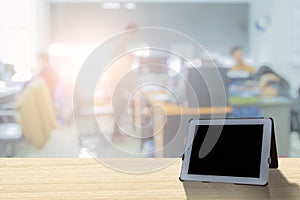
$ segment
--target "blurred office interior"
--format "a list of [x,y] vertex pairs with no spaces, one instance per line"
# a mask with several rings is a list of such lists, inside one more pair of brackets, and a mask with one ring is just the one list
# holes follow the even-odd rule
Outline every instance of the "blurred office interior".
[[[184,150],[189,119],[202,118],[235,117],[274,117],[278,150],[281,157],[300,157],[300,0],[154,0],[117,1],[87,0],[0,0],[0,157],[180,157]],[[81,68],[87,63],[93,65],[96,72],[103,72],[94,88],[86,88],[85,84],[78,85],[78,78]],[[111,59],[128,50],[130,46],[141,47],[120,57],[107,68],[103,60]],[[89,58],[100,47],[108,51],[105,57]],[[153,40],[155,44],[160,44],[171,51],[165,51],[150,46]],[[156,27],[154,34],[147,36],[147,27]],[[108,42],[109,46],[103,47],[104,41],[113,41],[112,36],[121,38],[115,42]],[[94,89],[92,96],[86,91]],[[84,81],[89,82],[89,77],[85,77]],[[195,49],[195,43],[201,44]]]

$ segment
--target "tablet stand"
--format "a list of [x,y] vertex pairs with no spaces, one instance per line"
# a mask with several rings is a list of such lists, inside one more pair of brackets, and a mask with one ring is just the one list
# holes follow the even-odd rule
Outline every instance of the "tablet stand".
[[271,139],[270,157],[269,168],[277,168],[279,167],[278,162],[277,148],[276,146],[275,129],[274,120],[271,118],[270,118],[272,122]]
[[[270,155],[269,164],[269,168],[275,169],[279,167],[278,160],[277,148],[276,143],[275,132],[275,128],[274,121],[270,116],[269,120],[270,118],[272,123],[271,132],[271,140]],[[184,160],[184,155],[183,153],[182,160]],[[237,119],[239,118],[235,118],[233,119]],[[246,118],[242,118],[240,119],[244,119]],[[226,118],[229,119],[231,118]],[[251,119],[253,119],[252,117]],[[257,119],[256,117],[255,119]],[[260,117],[259,119],[261,119]]]

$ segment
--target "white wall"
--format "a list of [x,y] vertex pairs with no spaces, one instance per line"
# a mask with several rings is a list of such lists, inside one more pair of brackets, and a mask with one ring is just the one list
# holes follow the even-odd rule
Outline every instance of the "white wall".
[[69,44],[80,43],[94,43],[98,44],[112,35],[123,31],[126,25],[130,23],[136,23],[140,26],[150,26],[170,28],[184,33],[190,36],[201,44],[210,51],[222,54],[228,54],[232,47],[238,45],[242,46],[248,52],[248,3],[228,3],[185,3],[181,3],[143,3],[137,4],[136,10],[106,10],[101,8],[101,3],[73,3],[51,4],[51,41],[54,43],[65,43]]
[[17,71],[27,71],[37,66],[37,52],[47,49],[49,42],[50,25],[49,4],[48,0],[0,0],[0,30],[1,34],[0,41],[0,60],[13,64]]
[[29,0],[2,0],[0,3],[0,30],[1,34],[0,41],[0,59],[6,62],[12,63],[18,68],[29,68],[32,64],[32,56],[34,41],[32,37],[34,32],[34,27],[32,10],[34,2]]
[[36,26],[36,38],[37,42],[36,47],[37,45],[37,51],[47,51],[48,49],[49,44],[50,40],[50,31],[51,33],[50,26],[50,4],[48,1],[50,0],[36,0],[36,7],[35,5],[36,11],[35,10],[36,16],[35,20]]
[[[250,2],[249,23],[249,36],[250,54],[257,66],[261,66],[263,64],[269,64],[273,69],[284,77],[290,82],[291,86],[295,89],[300,86],[300,68],[292,63],[293,45],[294,41],[292,37],[294,29],[292,22],[293,13],[295,8],[295,0],[254,0]],[[270,23],[264,31],[260,31],[255,27],[255,23],[260,19],[265,17],[269,17]]]

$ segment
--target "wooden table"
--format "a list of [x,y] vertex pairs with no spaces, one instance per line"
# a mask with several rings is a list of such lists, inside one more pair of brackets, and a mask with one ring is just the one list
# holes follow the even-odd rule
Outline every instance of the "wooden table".
[[116,171],[106,167],[93,159],[0,159],[0,199],[187,199],[284,199],[288,200],[293,199],[300,199],[300,159],[296,159],[286,158],[280,159],[280,170],[270,170],[270,182],[267,187],[259,186],[250,186],[229,184],[215,183],[187,182],[183,183],[178,180],[181,166],[181,159],[168,158],[148,158],[138,159],[114,159],[115,162],[124,167],[133,167],[138,163],[142,166],[166,164],[173,163],[161,170],[140,174],[132,174]]

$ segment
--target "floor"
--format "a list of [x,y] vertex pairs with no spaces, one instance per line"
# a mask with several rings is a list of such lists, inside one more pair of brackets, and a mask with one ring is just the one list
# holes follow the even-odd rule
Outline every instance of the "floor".
[[[68,157],[146,157],[146,154],[143,153],[141,149],[141,141],[135,137],[123,135],[117,141],[111,142],[111,135],[113,127],[112,120],[106,117],[102,117],[101,119],[98,119],[99,125],[103,133],[103,135],[95,133],[95,126],[88,123],[90,120],[88,118],[83,121],[84,126],[80,125],[80,129],[73,124],[66,126],[60,126],[57,130],[53,131],[51,137],[42,150],[37,150],[31,145],[24,140],[18,143],[15,148],[15,157],[28,157],[32,158],[41,157],[55,157],[59,158]],[[129,124],[123,121],[122,123]],[[83,130],[78,132],[78,129]],[[128,130],[131,132],[135,132]]]
[[[150,154],[144,153],[148,151],[141,148],[141,141],[135,137],[127,136],[126,135],[122,136],[122,141],[118,141],[112,144],[110,140],[113,126],[109,119],[103,118],[97,120],[102,122],[102,125],[99,125],[104,128],[105,135],[100,136],[95,134],[91,131],[87,134],[80,134],[80,137],[79,137],[74,125],[62,126],[53,132],[51,137],[45,146],[42,150],[37,150],[31,145],[24,141],[21,142],[16,145],[15,157],[27,157],[31,158],[42,157],[58,157],[56,158],[67,157],[146,157]],[[298,132],[292,132],[290,135],[291,148],[289,157],[300,157],[300,138]],[[91,126],[88,128],[92,128]]]

